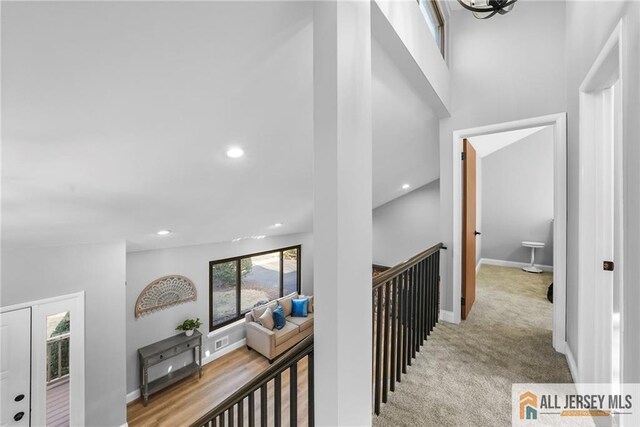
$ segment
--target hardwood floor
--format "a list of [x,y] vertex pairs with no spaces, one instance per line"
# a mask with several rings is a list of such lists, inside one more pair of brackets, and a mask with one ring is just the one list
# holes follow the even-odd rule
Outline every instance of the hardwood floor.
[[[187,426],[209,411],[231,394],[269,366],[268,360],[256,352],[242,347],[204,366],[202,379],[195,375],[151,396],[147,407],[144,407],[141,400],[134,401],[127,407],[127,418],[129,427],[146,426]],[[307,377],[307,359],[303,358],[298,365],[298,405],[297,417],[299,426],[307,426]],[[282,374],[281,386],[282,400],[282,426],[289,426],[289,370]],[[273,406],[274,380],[268,384],[268,403],[269,425],[273,425],[274,408]],[[259,425],[260,409],[260,392],[255,393],[256,425]],[[244,417],[246,421],[248,400],[244,401]]]

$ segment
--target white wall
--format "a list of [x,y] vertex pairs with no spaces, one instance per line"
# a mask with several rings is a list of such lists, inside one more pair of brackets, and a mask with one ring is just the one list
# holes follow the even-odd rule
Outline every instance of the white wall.
[[384,265],[391,267],[401,262],[439,242],[439,180],[436,180],[373,210],[373,260],[375,264]]
[[553,128],[549,127],[482,158],[482,189],[477,192],[482,194],[482,215],[478,230],[482,232],[478,240],[482,241],[481,257],[491,259],[525,263],[530,263],[530,248],[526,248],[521,245],[522,240],[545,242],[545,248],[536,250],[536,264],[553,265],[553,216],[554,172],[553,168],[554,142]]
[[125,242],[112,244],[99,244],[12,250],[3,249],[2,266],[1,304],[4,306],[85,291],[85,382],[86,424],[93,426],[120,426],[126,422],[125,379],[126,366],[123,342],[125,331]]
[[568,134],[568,189],[569,201],[568,258],[569,264],[567,290],[567,337],[569,346],[575,355],[578,349],[578,295],[580,291],[577,273],[577,245],[578,225],[577,220],[579,163],[579,118],[578,95],[579,87],[605,42],[621,18],[625,21],[625,33],[623,42],[626,51],[622,72],[625,77],[623,93],[624,209],[624,233],[625,238],[623,339],[623,381],[628,382],[640,382],[640,341],[637,332],[640,321],[640,312],[637,308],[640,303],[640,265],[637,261],[640,257],[640,190],[640,145],[637,140],[640,130],[640,80],[640,2],[596,1],[590,2],[567,2],[567,14],[566,31],[567,39],[566,60],[571,66],[567,68]]
[[[269,237],[259,240],[248,240],[172,248],[128,253],[126,271],[127,282],[126,297],[126,315],[127,333],[126,337],[127,377],[127,392],[135,391],[139,386],[139,376],[137,354],[137,349],[144,346],[176,334],[175,327],[185,319],[199,317],[204,324],[199,329],[203,334],[203,357],[213,354],[214,341],[225,335],[229,335],[229,346],[245,338],[245,327],[242,322],[207,339],[209,331],[209,262],[216,260],[301,244],[301,283],[303,294],[313,294],[313,239],[310,233]],[[195,284],[198,294],[197,300],[148,314],[136,319],[134,315],[135,303],[140,293],[149,284],[161,276],[177,274],[187,277]],[[163,374],[170,365],[183,364],[189,359],[185,358],[176,358],[169,363],[155,366],[150,372],[151,378]]]
[[[454,249],[442,253],[448,257],[447,269],[451,269],[453,251],[459,250],[460,242],[452,242],[453,219],[452,182],[452,132],[456,130],[545,115],[565,111],[566,90],[563,77],[565,73],[565,2],[518,2],[508,15],[495,17],[489,20],[477,20],[468,11],[460,11],[453,14],[450,23],[450,67],[452,75],[452,98],[451,117],[440,121],[441,240],[449,247]],[[450,271],[443,273],[443,310],[453,310],[452,276]]]
[[379,37],[375,31],[372,41],[372,96],[373,168],[373,207],[377,207],[406,193],[401,187],[403,183],[409,183],[416,188],[439,178],[439,159],[436,154],[439,149],[439,120],[426,98],[415,88],[421,84],[413,80],[411,75],[394,58],[398,53],[389,52],[389,48],[379,41]]
[[[439,117],[449,116],[451,100],[450,74],[447,65],[431,35],[417,2],[413,0],[377,0],[373,2],[372,13],[372,27],[376,32],[376,36],[393,52],[398,53],[393,57],[399,66],[417,71],[421,81],[421,92],[427,98]],[[393,31],[385,31],[383,36],[380,30],[388,26]],[[408,73],[415,75],[412,71]]]

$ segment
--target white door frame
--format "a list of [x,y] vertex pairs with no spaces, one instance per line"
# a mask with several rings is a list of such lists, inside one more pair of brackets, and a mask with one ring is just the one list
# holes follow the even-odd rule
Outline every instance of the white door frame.
[[[621,172],[622,160],[622,137],[621,133],[622,115],[622,94],[624,62],[623,35],[623,21],[620,21],[596,58],[579,89],[580,107],[579,196],[578,309],[578,347],[577,352],[578,382],[602,382],[611,375],[607,370],[613,361],[610,354],[602,354],[594,351],[593,346],[599,343],[606,345],[601,339],[610,336],[611,332],[603,329],[610,327],[612,323],[598,321],[597,300],[603,299],[597,295],[610,289],[598,289],[596,279],[597,275],[602,274],[602,254],[595,249],[598,241],[594,233],[597,225],[607,214],[605,206],[597,206],[597,191],[603,191],[596,177],[597,172],[601,167],[601,160],[597,153],[603,135],[599,132],[613,129],[596,129],[597,117],[605,110],[618,109],[618,123],[612,123],[616,127],[614,145],[615,160],[612,164],[616,175],[613,182],[614,192],[614,206],[618,207],[617,213],[621,216],[623,185]],[[617,249],[613,247],[615,266],[614,273],[619,276],[623,271],[621,217],[616,217],[617,228],[614,232],[617,236]],[[624,314],[620,306],[620,338],[623,333],[622,327]],[[619,341],[620,348],[619,361],[622,366],[622,347],[624,340]],[[615,96],[609,89],[615,82],[616,86]],[[624,291],[620,285],[620,303]]]
[[0,308],[0,312],[6,312],[24,308],[31,308],[31,341],[32,345],[31,364],[31,425],[46,425],[46,356],[44,351],[39,351],[46,341],[46,325],[42,318],[54,312],[71,311],[70,324],[72,338],[70,342],[70,396],[70,426],[85,426],[85,333],[84,306],[85,294],[83,290],[82,292],[17,304]]
[[556,351],[564,354],[566,343],[565,331],[566,327],[566,249],[567,207],[566,120],[566,113],[559,113],[550,115],[454,131],[453,136],[453,153],[452,157],[453,171],[453,242],[452,246],[453,268],[453,323],[461,323],[461,272],[462,238],[462,169],[461,162],[462,142],[464,138],[502,132],[542,126],[553,126],[554,132],[554,209],[553,238],[554,249],[553,254],[554,269],[553,274],[554,292],[553,315],[553,346]]

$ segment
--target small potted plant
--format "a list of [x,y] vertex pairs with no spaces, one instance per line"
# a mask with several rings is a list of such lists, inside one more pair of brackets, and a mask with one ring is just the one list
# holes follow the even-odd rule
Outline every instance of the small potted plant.
[[176,327],[176,330],[183,331],[184,331],[186,336],[190,336],[192,335],[194,330],[200,327],[202,323],[201,322],[199,318],[198,318],[194,320],[192,319],[188,319],[186,320],[181,324]]

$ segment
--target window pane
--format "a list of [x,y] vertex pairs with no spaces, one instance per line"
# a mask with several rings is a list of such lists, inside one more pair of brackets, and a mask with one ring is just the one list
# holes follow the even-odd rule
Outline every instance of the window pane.
[[291,249],[284,252],[283,261],[284,295],[286,295],[297,291],[298,287],[298,275],[297,271],[298,261],[298,249]]
[[237,289],[237,265],[236,261],[231,261],[212,265],[212,277],[213,291],[212,295],[213,317],[212,321],[214,326],[236,317],[237,315],[236,305]]
[[429,29],[435,41],[438,46],[439,50],[441,49],[441,37],[442,33],[441,28],[441,24],[434,7],[433,3],[429,0],[419,0],[420,8],[424,16],[427,23]]
[[241,286],[241,311],[245,313],[255,306],[279,298],[280,282],[280,252],[272,253],[243,259]]
[[69,397],[70,365],[69,348],[71,331],[70,330],[70,311],[47,315],[46,322],[47,329],[46,352],[47,363],[46,368],[46,425],[69,425]]

